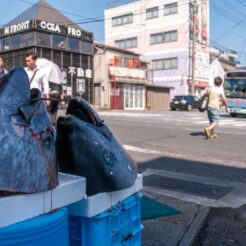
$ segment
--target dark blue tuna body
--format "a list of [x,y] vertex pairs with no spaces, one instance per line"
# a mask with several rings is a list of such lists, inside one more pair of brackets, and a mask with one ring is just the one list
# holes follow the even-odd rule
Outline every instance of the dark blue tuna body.
[[30,90],[29,81],[25,71],[21,68],[17,68],[12,71],[0,81],[0,143],[1,147],[0,164],[0,194],[19,193],[31,193],[44,191],[56,187],[58,183],[55,146],[51,129],[51,124],[43,101],[38,101],[30,102]]
[[58,118],[58,131],[57,144],[58,160],[61,171],[86,177],[86,186],[88,195],[92,195],[97,193],[114,191],[127,188],[133,185],[137,175],[136,165],[130,156],[126,152],[120,143],[118,142],[109,129],[92,109],[84,100],[80,101],[72,100],[69,104],[67,112],[70,115]]

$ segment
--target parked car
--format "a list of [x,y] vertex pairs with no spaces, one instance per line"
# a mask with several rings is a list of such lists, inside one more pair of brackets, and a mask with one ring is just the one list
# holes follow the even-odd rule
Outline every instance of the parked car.
[[185,95],[178,95],[180,96],[175,96],[170,103],[170,106],[171,110],[177,110],[177,109],[181,110],[185,110],[189,111],[193,109],[197,109],[199,105],[199,98],[197,96]]

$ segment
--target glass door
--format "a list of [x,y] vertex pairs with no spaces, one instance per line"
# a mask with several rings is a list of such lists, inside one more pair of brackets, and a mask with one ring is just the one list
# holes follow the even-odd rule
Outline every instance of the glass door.
[[124,84],[124,109],[144,109],[144,91],[145,93],[144,87],[143,85],[131,84]]

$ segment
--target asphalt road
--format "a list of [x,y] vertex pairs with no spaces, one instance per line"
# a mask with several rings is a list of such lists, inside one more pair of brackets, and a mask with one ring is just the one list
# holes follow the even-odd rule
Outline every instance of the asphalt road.
[[[144,174],[144,192],[158,198],[159,200],[174,207],[179,208],[183,213],[179,216],[172,216],[143,222],[145,229],[143,233],[143,245],[191,245],[196,246],[233,245],[246,245],[245,229],[246,225],[245,219],[246,183],[246,156],[245,152],[246,124],[246,117],[232,118],[227,114],[222,115],[220,125],[217,130],[219,138],[215,139],[206,139],[203,130],[208,124],[206,113],[193,112],[123,112],[118,111],[114,112],[101,112],[100,114],[115,135],[138,164],[139,170]],[[202,220],[200,214],[204,211],[211,211]],[[173,240],[178,238],[179,244]]]
[[174,111],[176,112],[155,112],[145,111],[141,112],[109,111],[105,112],[98,112],[117,138],[122,143],[139,165],[140,170],[147,168],[196,175],[203,177],[210,177],[240,182],[246,182],[246,156],[245,152],[246,124],[246,117],[232,118],[226,114],[222,115],[220,125],[217,130],[219,138],[215,139],[206,139],[203,132],[204,127],[208,125],[206,114],[194,111],[190,112]]

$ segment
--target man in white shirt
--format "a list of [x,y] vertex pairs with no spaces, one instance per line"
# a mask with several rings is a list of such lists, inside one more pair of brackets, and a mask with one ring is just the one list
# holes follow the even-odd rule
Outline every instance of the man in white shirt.
[[[46,99],[49,99],[49,84],[48,80],[46,76],[36,65],[37,55],[31,52],[26,54],[25,61],[27,66],[25,69],[25,70],[27,73],[29,79],[30,85],[30,89],[36,88],[40,90],[42,94]],[[50,102],[49,100],[45,100],[46,107],[47,106],[51,103]]]

